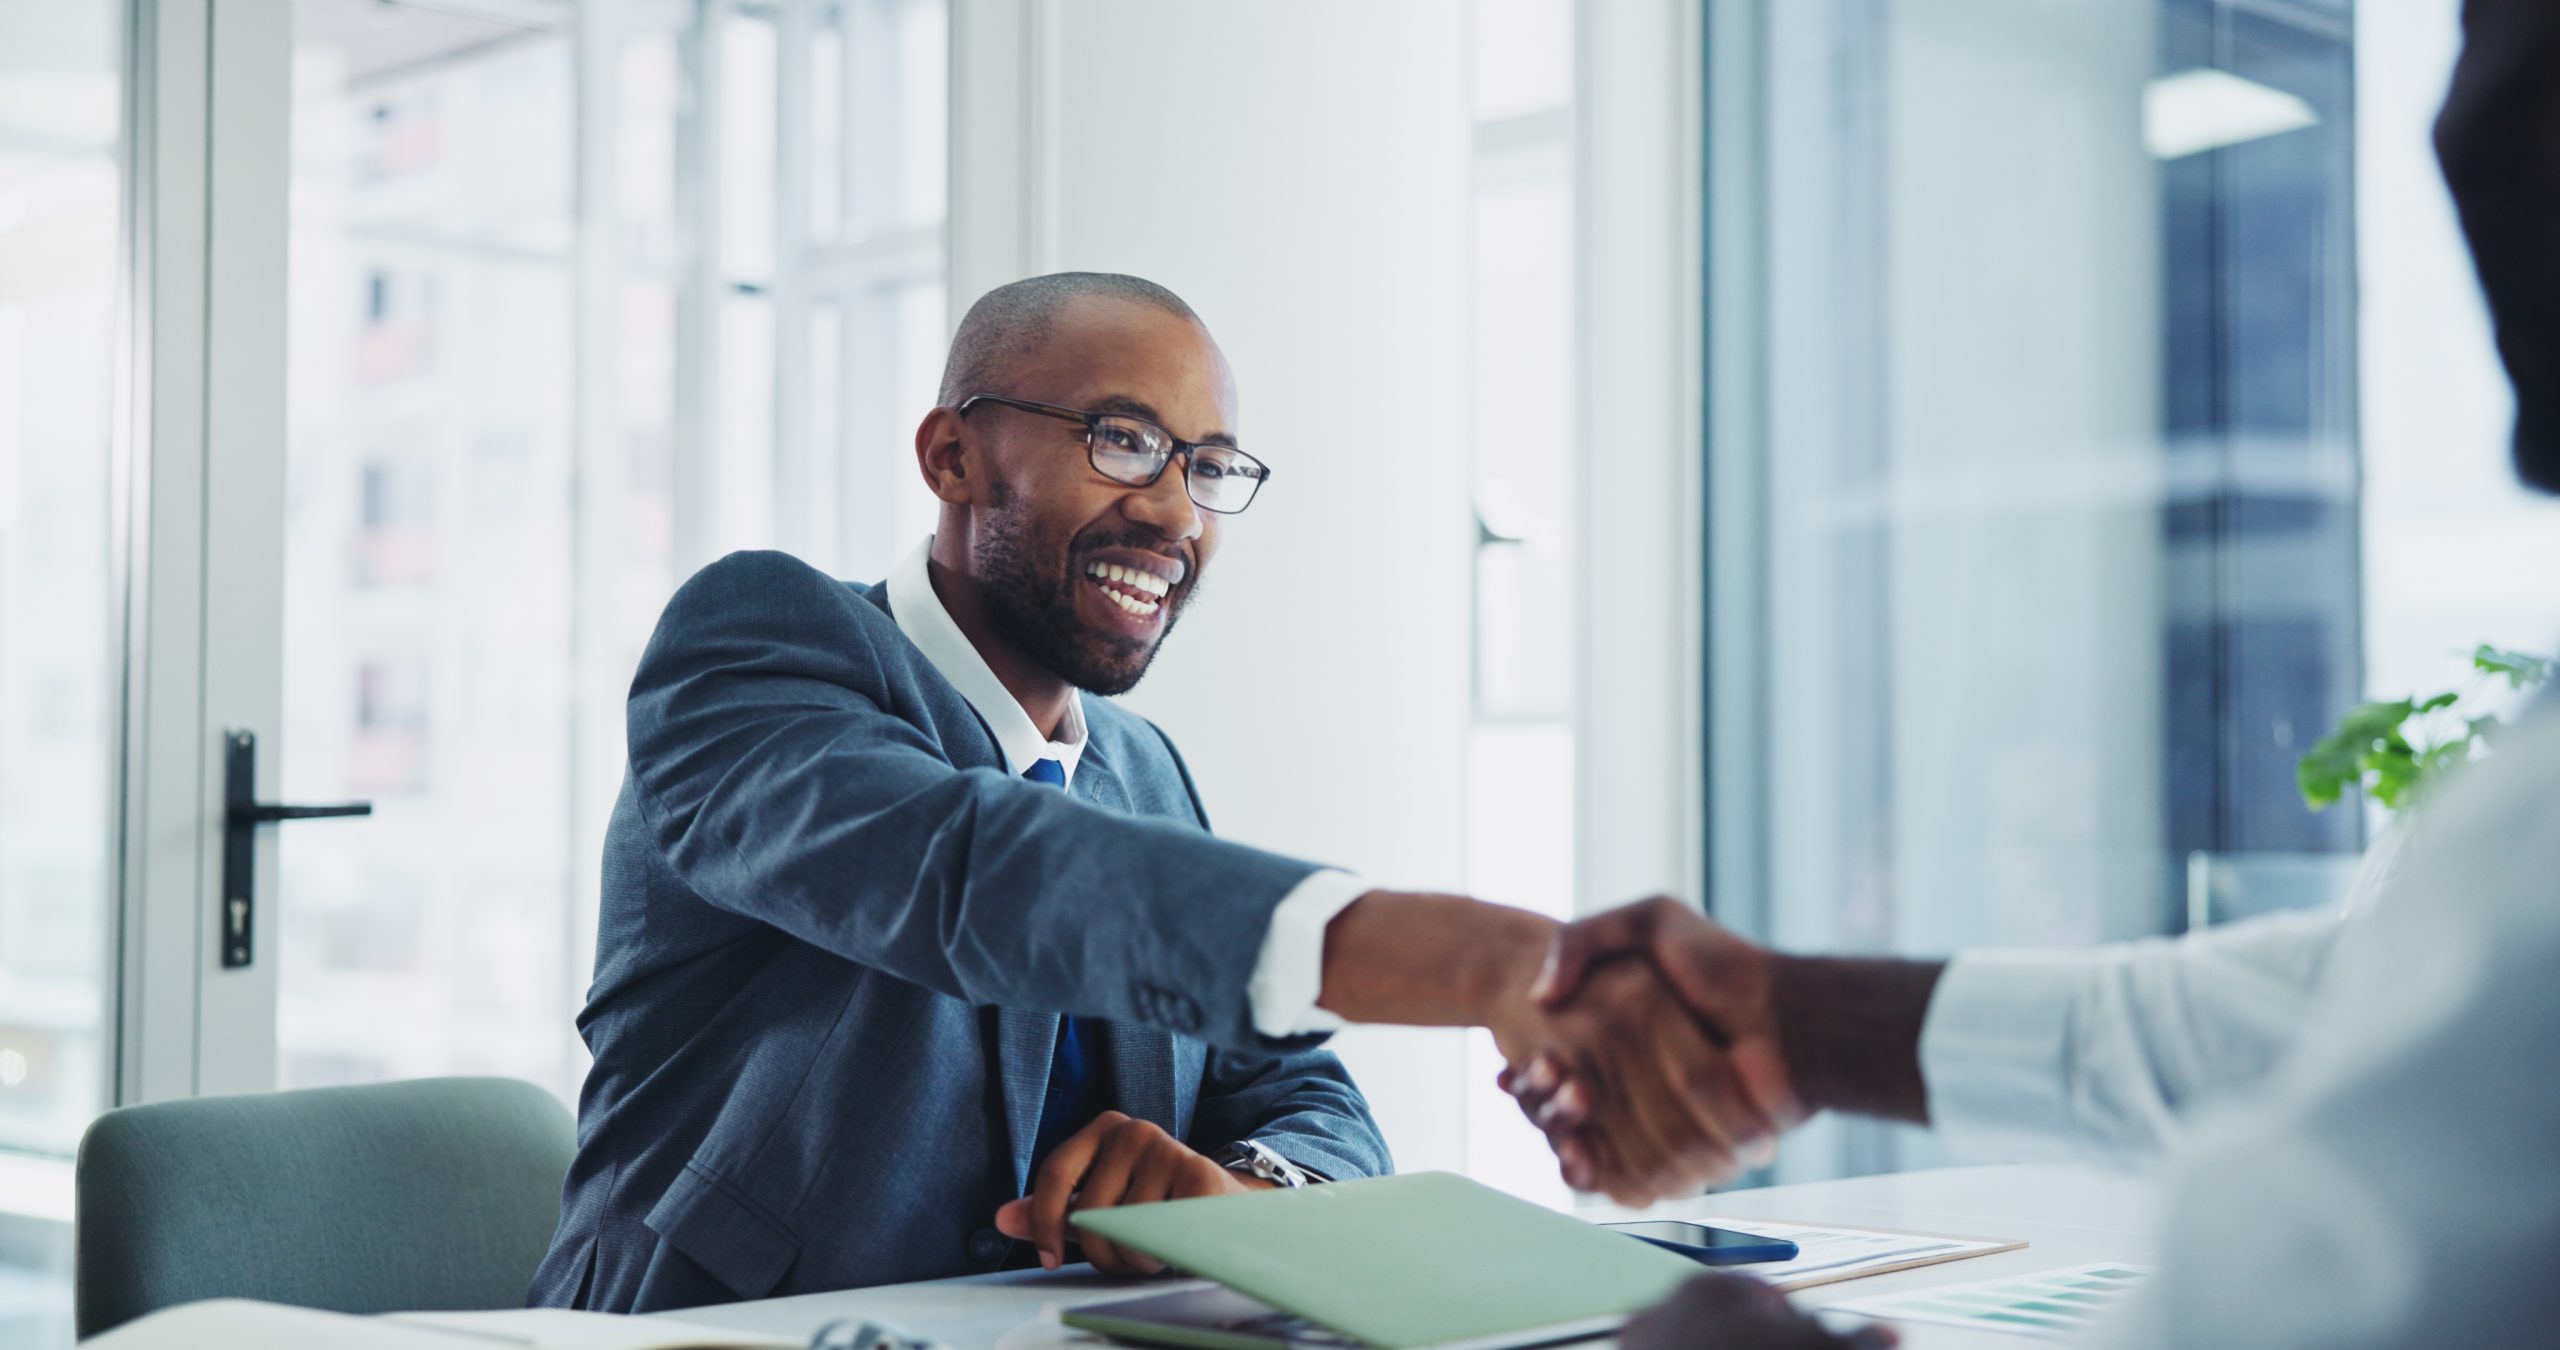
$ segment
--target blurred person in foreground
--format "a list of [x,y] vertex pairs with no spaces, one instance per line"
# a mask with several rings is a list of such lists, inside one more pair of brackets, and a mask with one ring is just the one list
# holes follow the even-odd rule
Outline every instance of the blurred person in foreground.
[[[1662,900],[1584,921],[1561,937],[1547,995],[1565,999],[1583,977],[1640,955],[1678,985],[1765,1110],[1783,1126],[1826,1108],[1932,1125],[1953,1138],[2123,1162],[2166,1152],[2173,1159],[2153,1280],[2084,1344],[2147,1350],[2560,1345],[2550,1292],[2560,1269],[2560,760],[2560,710],[2547,697],[2498,748],[2430,799],[2366,905],[2340,914],[2287,915],[2164,941],[2070,953],[1977,953],[1945,962],[1803,958],[1756,948],[1681,906]],[[2437,149],[2473,251],[2518,403],[2515,464],[2528,484],[2560,493],[2560,5],[2547,0],[2468,0],[2464,48],[2437,130]],[[1835,1335],[1757,1281],[1708,1275],[1626,1329],[1626,1346],[1793,1350],[1892,1344],[1881,1326]],[[1582,1079],[1535,1062],[1506,1080],[1551,1136],[1570,1180],[1591,1175],[1586,1141],[1608,1123]]]

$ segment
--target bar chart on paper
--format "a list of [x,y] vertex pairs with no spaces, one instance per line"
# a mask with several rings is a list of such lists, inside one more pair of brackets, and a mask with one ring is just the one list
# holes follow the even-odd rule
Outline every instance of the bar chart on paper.
[[2096,1264],[1832,1304],[1829,1309],[1877,1319],[1956,1325],[1979,1330],[1998,1330],[2045,1338],[2063,1338],[2083,1330],[2147,1277],[2150,1267],[2118,1264]]

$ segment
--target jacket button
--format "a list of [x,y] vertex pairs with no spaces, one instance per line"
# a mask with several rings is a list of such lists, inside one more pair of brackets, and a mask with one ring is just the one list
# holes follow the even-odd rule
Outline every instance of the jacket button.
[[967,1244],[969,1256],[976,1263],[990,1265],[1001,1262],[1007,1254],[1013,1242],[994,1228],[981,1228],[970,1235]]

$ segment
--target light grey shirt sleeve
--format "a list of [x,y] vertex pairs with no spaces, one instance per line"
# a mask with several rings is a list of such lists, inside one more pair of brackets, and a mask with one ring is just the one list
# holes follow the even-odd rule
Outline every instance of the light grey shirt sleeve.
[[2183,1118],[2202,1104],[2262,1079],[2297,1038],[2343,921],[2337,910],[2276,915],[2189,935],[2086,950],[1981,952],[1955,958],[1936,987],[1924,1027],[1921,1054],[1933,1126],[1958,1152],[2003,1161],[2066,1159],[2121,1166],[2157,1155],[2178,1139]]

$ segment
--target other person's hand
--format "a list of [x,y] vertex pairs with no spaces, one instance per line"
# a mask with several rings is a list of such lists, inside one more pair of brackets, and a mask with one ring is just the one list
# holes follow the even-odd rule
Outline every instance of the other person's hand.
[[1830,1332],[1811,1316],[1796,1309],[1776,1288],[1745,1275],[1705,1274],[1686,1283],[1666,1301],[1634,1318],[1620,1332],[1618,1344],[1626,1350],[1880,1350],[1900,1344],[1898,1336],[1890,1327],[1870,1325],[1842,1335]]
[[[1054,1269],[1064,1262],[1070,1231],[1067,1220],[1072,1212],[1269,1188],[1270,1182],[1232,1171],[1183,1144],[1154,1123],[1113,1110],[1101,1113],[1088,1125],[1052,1150],[1033,1179],[1031,1194],[1001,1205],[995,1216],[996,1229],[1011,1238],[1034,1242],[1043,1268]],[[1096,1269],[1113,1274],[1157,1274],[1164,1264],[1135,1251],[1127,1251],[1093,1234],[1073,1236]]]
[[1738,1077],[1732,1060],[1697,1017],[1644,960],[1629,955],[1576,967],[1572,996],[1522,1024],[1496,1023],[1493,1028],[1508,1065],[1503,1082],[1533,1096],[1558,1122],[1549,1137],[1571,1145],[1558,1156],[1567,1182],[1579,1189],[1604,1192],[1621,1204],[1639,1207],[1667,1197],[1694,1194],[1735,1174],[1773,1149],[1776,1127]]
[[[1773,1157],[1775,1137],[1808,1115],[1789,1076],[1773,1007],[1774,957],[1674,899],[1657,897],[1565,925],[1554,937],[1548,963],[1534,990],[1542,1005],[1562,1015],[1615,964],[1648,964],[1698,1024],[1699,1034],[1716,1048],[1722,1070],[1686,1077],[1693,1112],[1718,1126],[1744,1164],[1763,1165]],[[1611,1165],[1595,1154],[1610,1150],[1605,1130],[1597,1137],[1584,1127],[1595,1118],[1584,1072],[1552,1055],[1506,1069],[1501,1082],[1551,1140],[1569,1183],[1588,1189]]]

